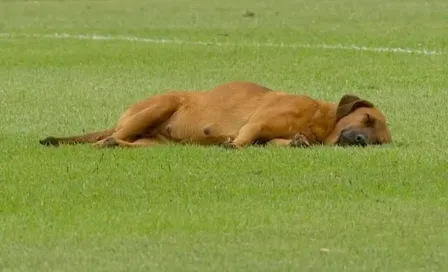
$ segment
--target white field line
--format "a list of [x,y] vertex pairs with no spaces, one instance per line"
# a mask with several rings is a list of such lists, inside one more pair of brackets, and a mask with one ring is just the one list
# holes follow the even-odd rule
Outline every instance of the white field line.
[[399,53],[425,55],[440,55],[447,54],[448,52],[423,49],[397,48],[383,47],[370,47],[355,45],[331,44],[296,44],[274,43],[226,43],[214,41],[199,41],[175,39],[168,39],[148,38],[133,36],[118,36],[94,34],[69,34],[65,33],[43,34],[26,34],[4,33],[0,33],[0,38],[13,38],[28,37],[46,39],[75,39],[82,40],[105,41],[125,41],[158,44],[169,44],[190,45],[213,46],[232,47],[236,46],[257,47],[304,49],[344,50],[351,51],[360,51],[375,52],[379,53],[383,52],[390,53]]

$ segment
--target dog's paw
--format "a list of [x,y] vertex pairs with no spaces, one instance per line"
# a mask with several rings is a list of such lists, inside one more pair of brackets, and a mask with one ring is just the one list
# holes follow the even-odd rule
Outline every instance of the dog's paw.
[[102,147],[110,148],[119,146],[119,144],[115,138],[111,137],[107,138],[106,138],[102,144]]
[[309,147],[310,145],[310,144],[307,138],[302,134],[296,134],[293,138],[290,144],[291,147]]
[[39,140],[39,142],[41,145],[48,146],[57,146],[55,147],[59,146],[59,144],[58,140],[54,137],[50,137],[52,136],[48,137],[42,140]]
[[119,144],[114,138],[110,137],[109,137],[92,144],[93,147],[98,148],[111,148],[119,146]]
[[226,149],[236,149],[237,147],[234,143],[230,142],[226,142],[222,144],[222,148],[223,147]]
[[236,149],[237,147],[238,146],[234,143],[233,142],[231,139],[228,139],[228,140],[221,144],[221,146],[227,149]]

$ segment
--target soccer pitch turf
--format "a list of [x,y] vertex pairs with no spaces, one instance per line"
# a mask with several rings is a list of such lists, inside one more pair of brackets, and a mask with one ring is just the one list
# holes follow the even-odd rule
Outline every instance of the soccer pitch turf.
[[[444,0],[417,0],[259,1],[251,0],[215,2],[206,0],[98,1],[0,1],[0,155],[0,270],[6,271],[448,271],[448,123],[448,111],[445,101],[448,97],[448,2]],[[337,101],[344,93],[354,93],[375,103],[387,117],[395,143],[381,147],[357,148],[318,147],[309,149],[255,148],[233,151],[217,147],[161,146],[139,149],[98,150],[85,145],[45,149],[37,141],[46,135],[68,135],[111,127],[125,108],[139,99],[170,89],[206,89],[234,79],[252,81],[277,90],[306,94],[316,98]]]

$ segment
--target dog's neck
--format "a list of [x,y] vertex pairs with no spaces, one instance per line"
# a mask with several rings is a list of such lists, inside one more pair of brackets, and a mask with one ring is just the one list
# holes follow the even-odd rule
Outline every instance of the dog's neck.
[[316,125],[313,125],[312,129],[316,137],[316,141],[322,144],[332,144],[334,136],[334,130],[336,123],[336,116],[337,104],[326,101],[318,101],[320,106],[313,118],[313,123]]

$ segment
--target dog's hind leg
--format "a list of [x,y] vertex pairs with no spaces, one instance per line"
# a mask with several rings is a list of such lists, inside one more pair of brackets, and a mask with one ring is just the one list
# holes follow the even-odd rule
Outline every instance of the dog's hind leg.
[[65,144],[70,145],[79,144],[94,143],[98,141],[102,140],[110,136],[114,133],[115,129],[111,129],[103,131],[97,132],[80,135],[65,137],[55,137],[51,136],[47,137],[46,138],[39,141],[41,145],[50,146],[57,146],[61,144]]
[[174,112],[176,112],[180,104],[178,98],[174,96],[167,95],[155,98],[147,107],[127,118],[125,122],[121,124],[114,133],[107,138],[112,138],[118,141],[121,140],[129,142],[132,138],[143,134],[147,134],[149,129],[153,128],[170,118]]
[[100,141],[94,144],[95,147],[106,148],[119,147],[132,148],[141,147],[145,147],[158,144],[163,144],[164,142],[159,140],[155,138],[141,138],[135,141],[131,142],[126,141],[122,140],[118,140],[111,137],[108,138]]

